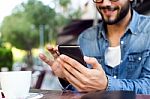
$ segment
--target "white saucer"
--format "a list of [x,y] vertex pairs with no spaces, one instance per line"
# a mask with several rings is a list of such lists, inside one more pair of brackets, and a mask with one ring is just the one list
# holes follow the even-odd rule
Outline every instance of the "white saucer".
[[43,94],[39,93],[29,93],[29,97],[28,95],[25,99],[39,99],[43,97]]
[[[43,97],[43,94],[39,93],[29,93],[29,97],[28,95],[25,99],[39,99]],[[1,94],[2,90],[0,90],[0,99],[4,99],[6,98],[2,98]]]

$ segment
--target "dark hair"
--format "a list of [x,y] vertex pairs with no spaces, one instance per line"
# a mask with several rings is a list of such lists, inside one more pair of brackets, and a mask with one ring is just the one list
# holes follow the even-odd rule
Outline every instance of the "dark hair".
[[137,2],[137,0],[133,0],[131,3],[131,6],[134,8],[136,6]]

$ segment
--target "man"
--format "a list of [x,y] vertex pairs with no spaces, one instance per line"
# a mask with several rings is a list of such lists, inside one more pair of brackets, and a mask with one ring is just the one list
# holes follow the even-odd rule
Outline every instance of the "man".
[[81,34],[79,38],[79,43],[85,55],[84,60],[88,64],[89,68],[85,67],[78,62],[71,58],[65,55],[58,55],[57,49],[50,46],[48,46],[48,50],[52,53],[56,60],[50,60],[42,54],[40,54],[40,58],[48,64],[50,65],[55,75],[66,80],[75,87],[75,89],[82,92],[86,92],[98,90],[110,90],[108,91],[117,90],[127,90],[134,91],[138,94],[150,94],[150,39],[149,41],[150,33],[149,29],[150,25],[150,18],[139,14],[132,9],[131,6],[134,0],[93,0],[96,5],[97,9],[101,15],[103,21],[98,25],[94,27],[88,29]]

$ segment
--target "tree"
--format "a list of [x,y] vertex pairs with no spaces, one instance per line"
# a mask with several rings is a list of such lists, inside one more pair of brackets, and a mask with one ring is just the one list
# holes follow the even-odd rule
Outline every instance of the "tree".
[[36,28],[39,28],[39,25],[43,24],[44,25],[48,24],[50,25],[54,24],[52,23],[53,21],[49,19],[55,17],[56,14],[53,8],[52,10],[49,6],[43,5],[43,3],[39,1],[35,0],[29,0],[26,5],[25,3],[22,4],[25,10],[27,18],[28,19],[34,24],[35,24]]
[[32,65],[32,51],[31,53],[32,48],[34,48],[38,47],[38,41],[39,35],[38,30],[34,29],[32,29],[34,25],[27,20],[24,14],[25,13],[20,12],[18,13],[13,14],[10,16],[6,17],[2,25],[2,35],[3,33],[2,37],[6,40],[5,41],[12,43],[10,44],[12,45],[19,49],[25,50],[29,53],[27,54],[29,61],[28,59],[28,64],[31,65]]
[[[23,3],[17,7],[16,8],[12,14],[4,19],[4,20],[1,27],[2,32],[2,36],[5,40],[5,41],[9,42],[14,46],[19,49],[25,50],[28,52],[27,56],[28,61],[28,65],[32,66],[33,63],[32,58],[32,54],[31,50],[34,48],[38,48],[39,46],[39,25],[42,24],[49,27],[53,22],[52,22],[49,20],[53,17],[55,17],[55,13],[53,9],[52,9],[47,6],[43,5],[43,3],[39,1],[35,0],[30,0],[26,3]],[[45,31],[45,34],[48,34],[49,29],[47,27]]]
[[0,72],[2,67],[6,67],[9,69],[7,70],[12,70],[13,58],[11,49],[8,49],[4,47],[0,47],[0,61],[1,59],[0,66]]
[[68,5],[69,4],[72,2],[69,0],[59,0],[59,3],[61,6],[66,8]]
[[[44,27],[44,33],[45,43],[53,41],[56,41],[58,31],[65,25],[70,22],[71,19],[69,18],[74,18],[70,15],[78,15],[79,10],[74,13],[68,14],[67,17],[63,14],[65,13],[56,13],[55,9],[50,8],[48,5],[44,5],[41,1],[35,0],[28,0],[28,2],[26,3],[22,3],[22,4],[17,6],[13,11],[15,11],[9,16],[5,17],[5,18],[1,26],[2,38],[3,36],[4,41],[10,42],[12,46],[14,46],[19,49],[25,50],[28,52],[27,56],[28,62],[27,62],[29,66],[32,66],[33,63],[32,58],[32,49],[34,48],[38,48],[39,46],[39,29],[40,25],[43,25]],[[67,8],[69,3],[70,3],[70,0],[57,0],[59,3],[61,7]],[[69,11],[68,9],[67,11]]]
[[[1,62],[0,62],[0,72],[2,70],[3,67],[7,67],[9,71],[10,70],[11,71],[12,70],[12,64],[13,64],[13,55],[12,55],[12,52],[11,49],[9,49],[4,46],[3,42],[0,35],[0,60]],[[1,34],[0,34],[1,35]]]

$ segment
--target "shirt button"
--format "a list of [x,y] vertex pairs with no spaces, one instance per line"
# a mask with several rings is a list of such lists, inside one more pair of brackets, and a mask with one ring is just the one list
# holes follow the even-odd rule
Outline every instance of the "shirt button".
[[125,44],[124,43],[124,41],[121,41],[121,45]]
[[117,78],[116,74],[114,77],[115,78]]
[[120,63],[124,62],[122,61],[124,60],[120,60]]
[[138,58],[139,62],[142,58],[140,57]]

